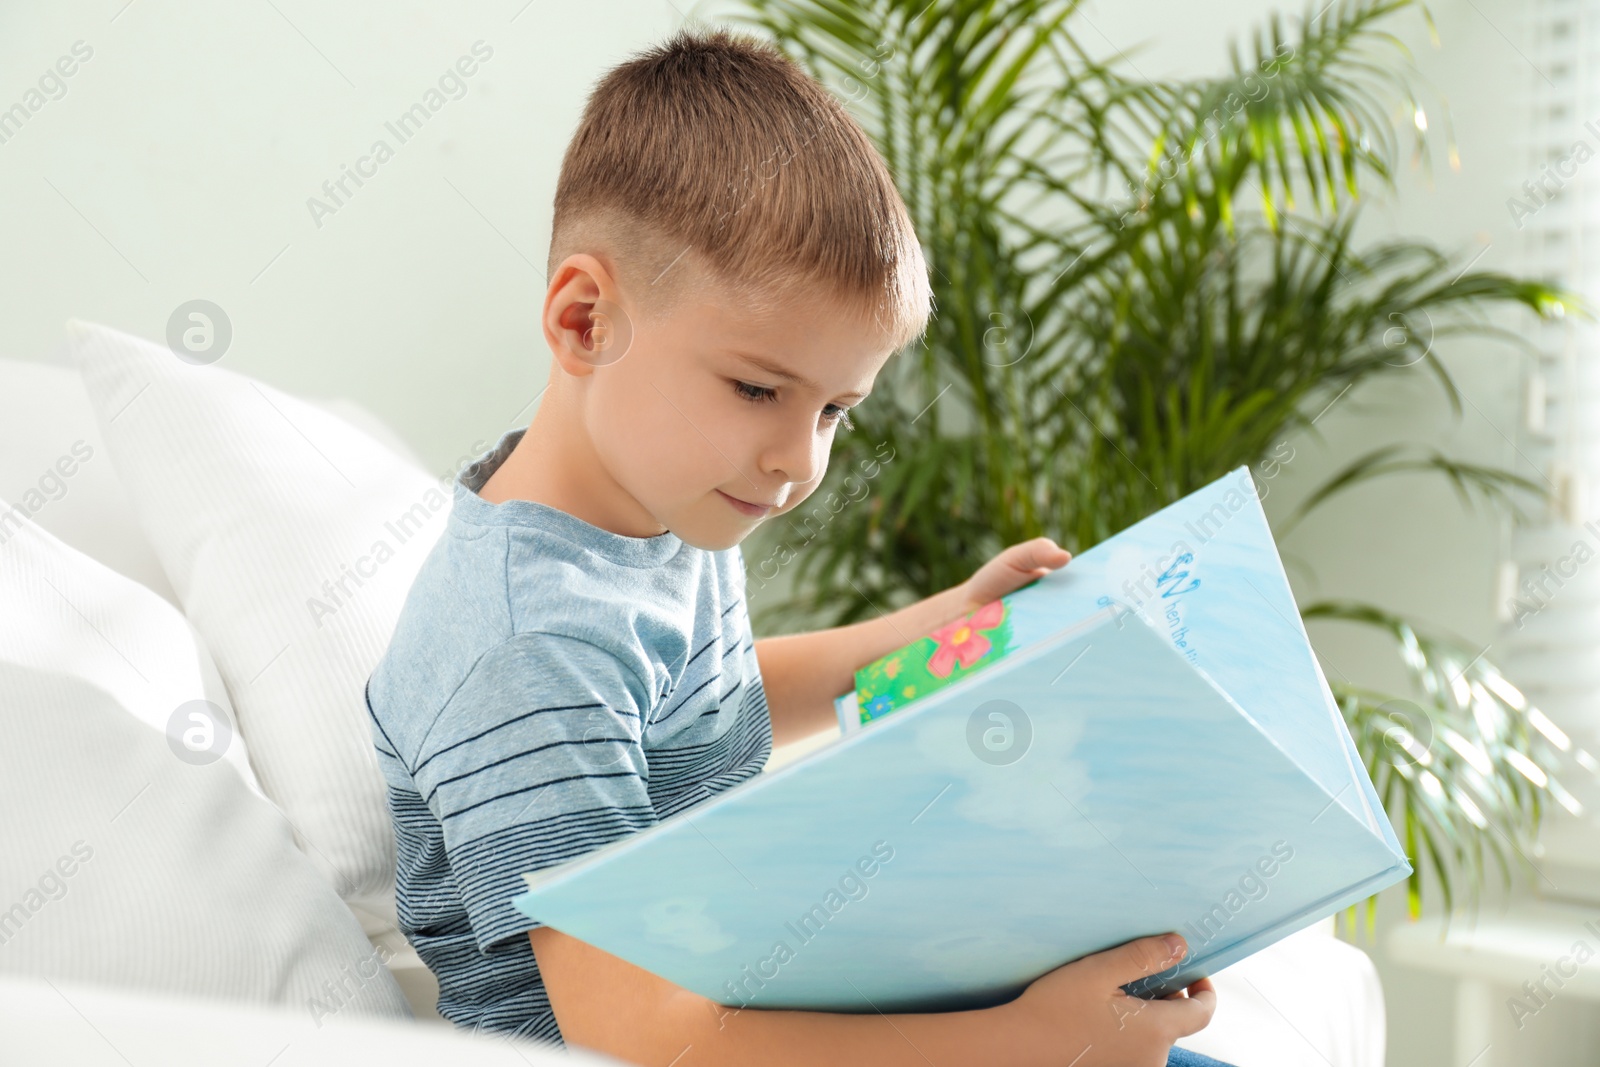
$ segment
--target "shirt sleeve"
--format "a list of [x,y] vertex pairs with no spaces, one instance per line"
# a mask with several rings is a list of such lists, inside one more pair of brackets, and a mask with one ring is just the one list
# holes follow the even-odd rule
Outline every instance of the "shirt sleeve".
[[642,724],[650,706],[646,689],[633,671],[611,654],[584,640],[551,633],[520,633],[485,653],[443,708],[419,747],[411,777],[420,795],[441,826],[445,852],[481,952],[543,925],[518,910],[510,901],[527,890],[521,875],[560,863],[659,821],[647,791],[649,770],[642,745]]

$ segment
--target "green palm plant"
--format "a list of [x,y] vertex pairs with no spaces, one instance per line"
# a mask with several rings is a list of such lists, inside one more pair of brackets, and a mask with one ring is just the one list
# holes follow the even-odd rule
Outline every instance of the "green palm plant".
[[[1222,77],[1149,81],[1093,57],[1076,31],[1077,0],[743,0],[734,20],[760,28],[847,101],[893,170],[931,265],[936,309],[923,343],[891,360],[851,434],[841,434],[816,506],[757,536],[745,553],[760,588],[787,564],[788,600],[753,597],[766,625],[843,624],[957,583],[1000,547],[1046,533],[1081,550],[1243,464],[1270,479],[1292,433],[1309,430],[1327,407],[1368,376],[1430,372],[1460,415],[1461,395],[1435,348],[1461,331],[1520,339],[1487,319],[1502,306],[1545,317],[1583,310],[1570,294],[1542,282],[1468,269],[1423,242],[1393,241],[1358,247],[1353,235],[1365,191],[1390,187],[1403,140],[1391,116],[1402,114],[1416,158],[1427,163],[1426,117],[1403,44],[1383,27],[1411,0],[1340,0],[1288,30],[1276,15]],[[1386,629],[1425,696],[1420,704],[1339,681],[1329,682],[1414,862],[1407,911],[1420,913],[1425,869],[1433,868],[1448,913],[1464,880],[1475,901],[1491,855],[1510,884],[1512,856],[1527,851],[1546,797],[1571,802],[1557,778],[1562,737],[1489,662],[1449,635],[1437,635],[1368,605],[1329,601],[1301,607],[1305,619],[1337,619]],[[1513,472],[1459,462],[1441,453],[1389,446],[1355,458],[1277,524],[1276,536],[1351,486],[1395,471],[1431,471],[1450,479],[1469,503],[1477,498],[1517,514],[1543,487]]]

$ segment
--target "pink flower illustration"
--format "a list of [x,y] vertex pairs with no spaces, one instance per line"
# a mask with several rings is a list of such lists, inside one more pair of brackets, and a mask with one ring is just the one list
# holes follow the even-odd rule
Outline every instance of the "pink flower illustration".
[[939,678],[948,677],[958,662],[963,667],[970,668],[992,648],[991,641],[978,631],[996,628],[1004,619],[1004,603],[997,599],[928,635],[939,644],[926,666],[930,673]]

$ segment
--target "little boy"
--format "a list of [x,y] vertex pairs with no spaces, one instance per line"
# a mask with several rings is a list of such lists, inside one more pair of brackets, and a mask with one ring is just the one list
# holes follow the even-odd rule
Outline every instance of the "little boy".
[[554,360],[536,417],[458,475],[448,529],[419,572],[387,651],[368,681],[367,698],[397,837],[399,924],[440,983],[439,1012],[459,1026],[567,1042],[658,1067],[712,1064],[1162,1064],[1174,1040],[1207,1024],[1216,996],[1206,980],[1161,1001],[1130,999],[1118,986],[1167,967],[1183,950],[1177,935],[1144,938],[1056,969],[1000,1008],[939,1014],[860,1015],[727,1009],[523,915],[511,903],[530,873],[654,824],[759,773],[774,746],[833,727],[832,698],[852,688],[854,669],[1066,563],[1071,556],[1046,537],[1008,548],[962,584],[875,620],[819,632],[753,640],[739,543],[759,525],[799,506],[824,478],[831,441],[892,353],[922,334],[931,307],[925,265],[904,204],[869,139],[828,92],[770,45],[721,32],[683,33],[607,73],[591,95],[560,171],[541,327]]

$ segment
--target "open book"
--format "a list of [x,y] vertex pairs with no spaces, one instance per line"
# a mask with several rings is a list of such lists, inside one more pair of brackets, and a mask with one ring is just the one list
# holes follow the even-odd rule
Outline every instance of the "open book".
[[1179,989],[1410,875],[1411,870],[1310,647],[1249,472],[1241,466],[1023,588],[857,671],[855,691],[838,699],[841,739],[573,861],[532,874],[514,904],[525,914],[727,1006],[857,1012],[958,1010],[1006,1002],[1055,966],[1144,935],[1179,931],[1190,952],[1170,969],[1124,987],[1150,997]]

